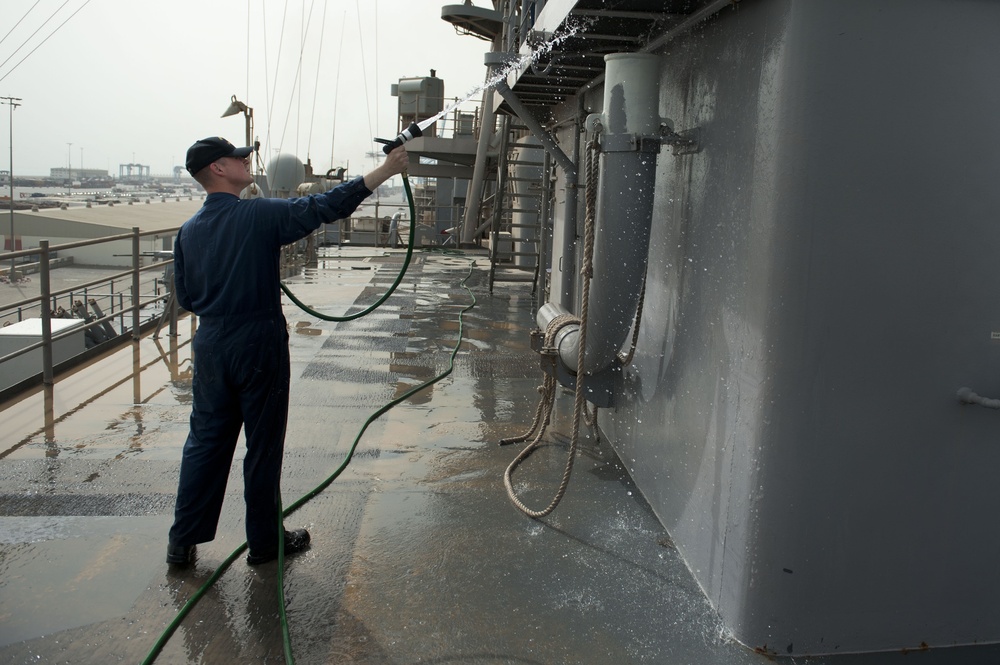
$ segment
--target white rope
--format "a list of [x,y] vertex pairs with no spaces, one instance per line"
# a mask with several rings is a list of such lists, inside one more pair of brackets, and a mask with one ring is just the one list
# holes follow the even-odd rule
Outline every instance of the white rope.
[[[582,270],[581,317],[576,319],[570,315],[557,316],[547,325],[543,352],[557,362],[558,352],[553,346],[559,330],[567,325],[577,323],[580,329],[578,349],[577,376],[574,405],[573,428],[567,462],[560,485],[553,499],[545,509],[536,511],[530,508],[517,497],[513,487],[512,474],[519,464],[533,453],[540,441],[550,420],[555,393],[556,380],[554,376],[555,372],[546,373],[539,404],[531,430],[522,437],[501,441],[501,443],[523,441],[537,429],[533,440],[510,464],[504,474],[504,482],[509,498],[516,507],[528,516],[536,519],[546,516],[554,510],[564,495],[569,483],[578,446],[580,422],[586,411],[584,383],[584,368],[590,285],[593,274],[593,252],[595,236],[595,221],[597,166],[596,141],[590,145],[586,175],[586,211],[583,265]],[[543,419],[544,426],[538,427]]]
[[967,404],[977,404],[987,408],[1000,409],[1000,399],[990,398],[981,396],[974,392],[969,387],[962,387],[957,391],[957,396],[960,401]]

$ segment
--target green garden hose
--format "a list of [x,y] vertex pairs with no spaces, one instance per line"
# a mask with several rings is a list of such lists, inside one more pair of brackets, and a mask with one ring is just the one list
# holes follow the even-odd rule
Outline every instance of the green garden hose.
[[[473,273],[475,262],[470,260],[468,273],[461,284],[471,298],[471,302],[459,312],[458,336],[449,360],[449,366],[444,372],[413,388],[379,408],[364,422],[340,466],[329,476],[313,489],[282,511],[279,496],[279,516],[278,583],[279,611],[286,664],[294,664],[285,606],[283,583],[284,555],[284,518],[321,493],[347,468],[362,437],[370,425],[383,414],[415,394],[445,378],[453,371],[455,358],[462,343],[464,332],[464,314],[476,306],[478,300],[466,283]],[[190,611],[240,555],[247,549],[247,543],[243,542],[222,562],[206,582],[191,596],[164,630],[143,661],[142,665],[152,664],[167,642]],[[295,298],[282,283],[282,289],[297,305],[311,314],[330,321],[349,321],[368,314],[384,302],[401,281],[409,265],[414,243],[415,218],[412,195],[405,173],[403,179],[411,213],[411,222],[407,255],[401,272],[388,292],[373,305],[361,312],[345,317],[330,317],[311,310]]]
[[342,316],[327,315],[312,309],[296,297],[283,282],[279,282],[280,288],[292,301],[304,311],[323,320],[338,322],[350,321],[364,316],[375,310],[389,298],[401,282],[409,266],[412,257],[415,240],[416,217],[412,194],[406,172],[402,176],[404,189],[406,194],[410,213],[410,225],[406,256],[401,269],[396,279],[383,296],[370,306],[356,313]]

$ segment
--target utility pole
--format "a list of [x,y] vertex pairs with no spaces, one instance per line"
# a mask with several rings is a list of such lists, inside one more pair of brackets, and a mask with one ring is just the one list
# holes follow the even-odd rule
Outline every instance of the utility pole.
[[68,175],[70,194],[72,194],[72,181],[71,158],[71,148],[73,144],[71,141],[67,143],[68,148],[67,152],[68,158]]
[[[0,97],[0,102],[10,106],[10,169],[9,173],[10,189],[10,250],[12,253],[16,250],[14,231],[14,182],[13,159],[13,112],[20,104],[22,98],[6,97]],[[12,284],[16,280],[15,266],[15,260],[12,256],[9,278]]]

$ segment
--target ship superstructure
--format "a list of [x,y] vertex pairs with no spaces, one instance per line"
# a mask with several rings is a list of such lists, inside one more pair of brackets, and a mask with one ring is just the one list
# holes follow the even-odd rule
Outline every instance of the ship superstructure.
[[[989,181],[1000,168],[1000,92],[993,66],[1000,56],[1000,4],[980,2],[646,1],[552,1],[497,4],[496,12],[446,5],[442,15],[469,33],[493,40],[485,62],[501,79],[486,96],[487,110],[497,113],[496,135],[486,137],[472,191],[504,190],[505,145],[531,135],[544,152],[542,290],[548,303],[537,315],[541,329],[565,314],[590,317],[558,332],[558,376],[568,388],[582,380],[600,424],[732,635],[749,647],[782,655],[911,650],[1000,641],[993,605],[1000,581],[994,562],[1000,539],[986,524],[999,495],[992,471],[997,465],[995,395],[1000,394],[1000,322],[989,286],[998,280],[1000,192]],[[589,211],[596,217],[591,292],[583,299]],[[474,203],[464,225],[466,242],[488,227]],[[576,367],[585,326],[584,367]],[[599,164],[588,183],[588,158]]]

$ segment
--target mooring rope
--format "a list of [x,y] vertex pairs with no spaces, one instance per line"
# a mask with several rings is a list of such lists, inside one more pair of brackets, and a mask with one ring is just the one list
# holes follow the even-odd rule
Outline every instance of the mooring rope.
[[[528,432],[523,435],[500,441],[501,445],[523,441],[534,435],[532,441],[515,458],[504,472],[504,482],[507,493],[513,504],[527,516],[537,519],[550,514],[561,501],[568,487],[578,447],[580,423],[586,409],[584,382],[584,364],[586,344],[586,332],[589,315],[589,300],[590,286],[593,275],[593,251],[595,236],[595,217],[598,165],[596,157],[597,146],[596,137],[588,144],[586,174],[586,211],[583,266],[581,270],[582,282],[582,296],[581,315],[578,319],[569,315],[556,316],[546,327],[542,353],[552,358],[553,372],[546,372],[534,421]],[[580,329],[577,364],[577,377],[574,401],[573,426],[567,462],[559,487],[549,505],[542,510],[531,509],[519,499],[513,487],[512,476],[515,469],[536,450],[550,421],[555,397],[556,383],[554,367],[558,354],[554,346],[557,334],[564,326],[578,324]],[[596,424],[596,409],[593,420]]]
[[500,445],[505,445],[523,442],[533,437],[540,439],[550,422],[552,406],[556,383],[554,376],[558,353],[554,345],[554,341],[560,331],[568,325],[579,324],[579,318],[569,314],[563,314],[552,319],[546,328],[541,353],[552,365],[552,372],[544,372],[543,384],[536,388],[541,396],[537,406],[532,424],[525,433],[509,438],[501,439]]

